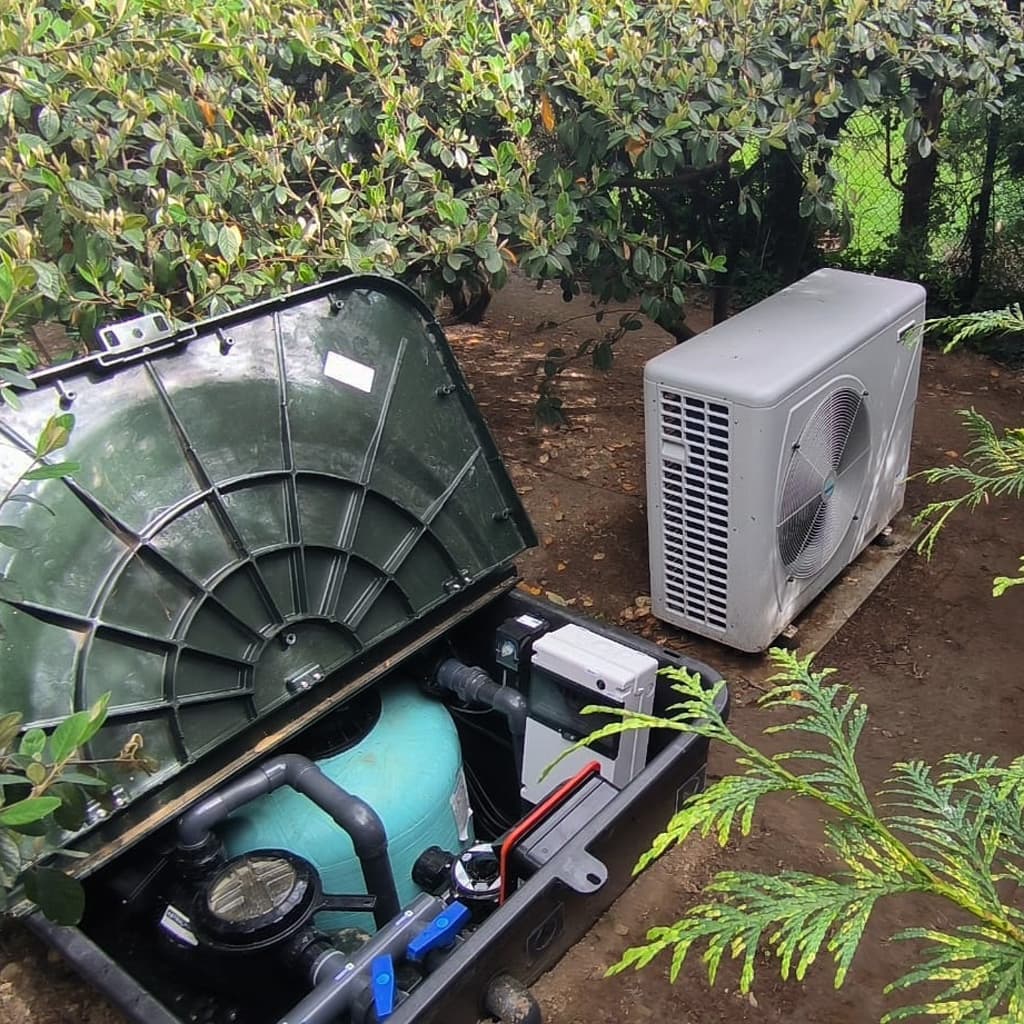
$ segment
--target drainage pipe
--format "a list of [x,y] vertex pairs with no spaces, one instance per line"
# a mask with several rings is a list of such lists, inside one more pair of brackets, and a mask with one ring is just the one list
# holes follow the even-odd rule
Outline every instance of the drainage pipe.
[[401,909],[389,857],[386,831],[380,818],[369,804],[344,790],[329,778],[309,759],[297,754],[285,754],[268,761],[228,784],[187,811],[178,822],[179,847],[186,852],[202,847],[208,840],[213,829],[233,811],[259,797],[287,785],[304,795],[329,815],[350,837],[361,866],[367,892],[377,898],[374,915],[377,926],[381,928],[399,914]]

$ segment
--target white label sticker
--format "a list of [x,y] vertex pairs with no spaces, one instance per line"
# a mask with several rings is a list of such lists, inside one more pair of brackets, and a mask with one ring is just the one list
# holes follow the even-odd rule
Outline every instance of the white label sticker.
[[466,842],[470,839],[469,827],[472,811],[470,805],[464,772],[460,769],[454,790],[450,799],[450,803],[455,819],[460,842]]
[[323,370],[325,375],[341,383],[348,385],[366,393],[371,391],[375,375],[375,368],[360,363],[336,352],[328,352]]
[[161,919],[160,924],[163,929],[179,940],[191,946],[198,946],[198,941],[191,928],[191,921],[186,915],[172,905],[168,905]]
[[543,625],[543,621],[532,616],[524,614],[519,616],[516,621],[530,628],[537,628]]

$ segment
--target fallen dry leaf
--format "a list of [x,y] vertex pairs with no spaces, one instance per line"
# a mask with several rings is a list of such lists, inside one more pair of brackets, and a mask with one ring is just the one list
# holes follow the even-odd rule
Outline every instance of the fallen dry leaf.
[[544,596],[551,602],[560,606],[567,606],[568,604],[565,598],[555,592],[547,591]]
[[534,596],[540,596],[543,590],[539,587],[524,582],[519,584],[519,589],[520,589]]
[[540,107],[541,121],[546,131],[551,132],[555,130],[556,122],[554,107],[547,93],[543,93],[541,97]]
[[587,595],[582,598],[582,606],[588,608],[593,607],[594,603],[593,599]]
[[557,566],[557,572],[564,572],[568,565],[564,562],[559,562]]
[[606,558],[606,554],[603,552],[595,552],[592,556],[592,561],[601,561]]

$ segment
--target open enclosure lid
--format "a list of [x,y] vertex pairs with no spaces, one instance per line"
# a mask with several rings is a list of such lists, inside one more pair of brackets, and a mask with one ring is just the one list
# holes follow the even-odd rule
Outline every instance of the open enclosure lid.
[[38,390],[20,395],[21,409],[0,407],[2,494],[28,463],[48,418],[67,410],[77,419],[67,449],[50,458],[81,463],[73,476],[25,484],[17,490],[31,498],[6,505],[0,522],[23,529],[21,550],[0,546],[0,570],[9,582],[0,602],[0,711],[23,711],[25,727],[52,725],[111,691],[108,723],[89,746],[90,758],[114,757],[136,732],[157,764],[156,773],[114,777],[129,804],[358,658],[364,664],[385,639],[453,609],[474,583],[497,575],[536,538],[439,326],[411,291],[384,279],[352,276],[174,332],[160,316],[99,331],[104,351],[37,375]]

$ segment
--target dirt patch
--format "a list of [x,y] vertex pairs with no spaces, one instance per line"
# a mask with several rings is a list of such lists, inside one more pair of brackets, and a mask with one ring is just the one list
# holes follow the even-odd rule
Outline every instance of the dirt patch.
[[[648,590],[641,373],[644,362],[671,344],[667,335],[650,326],[629,335],[607,374],[577,365],[564,378],[564,398],[571,425],[560,432],[533,426],[533,386],[546,350],[578,342],[594,330],[592,322],[577,320],[537,334],[534,325],[586,312],[585,300],[563,305],[559,290],[513,282],[494,302],[483,325],[450,329],[453,345],[537,528],[542,544],[520,561],[527,586],[709,661],[733,679],[733,722],[744,735],[759,732],[766,720],[754,705],[759,691],[744,680],[754,661],[689,637],[646,615]],[[933,760],[952,750],[978,750],[1009,758],[1024,750],[1024,726],[1017,711],[1024,695],[1021,598],[1012,592],[996,602],[989,597],[991,576],[1013,569],[1024,548],[1024,518],[1018,505],[996,503],[950,524],[931,563],[909,554],[822,654],[872,707],[872,717],[862,744],[862,763],[868,784],[878,787],[892,762],[911,757]],[[643,973],[602,980],[604,969],[653,925],[674,921],[721,865],[768,871],[782,867],[812,870],[827,866],[818,823],[800,804],[779,802],[766,806],[750,839],[724,851],[706,842],[675,851],[647,872],[537,988],[549,1024],[594,1024],[661,1019],[684,1024],[731,1022],[870,1024],[890,1005],[880,992],[908,965],[911,949],[883,940],[908,923],[942,924],[945,908],[924,902],[882,904],[844,988],[836,994],[823,964],[802,983],[780,984],[766,969],[751,998],[738,995],[730,972],[712,992],[695,964],[687,966],[674,987],[666,978],[667,964],[656,964]],[[915,433],[914,468],[946,462],[965,446],[955,410],[973,405],[1004,427],[1024,420],[1024,378],[974,354],[926,355]],[[0,933],[0,1020],[30,1024],[121,1024],[122,1018],[17,926]],[[923,484],[911,482],[907,505],[916,509],[926,501]],[[728,770],[724,755],[712,754],[711,775]]]

